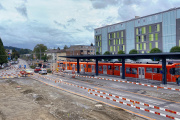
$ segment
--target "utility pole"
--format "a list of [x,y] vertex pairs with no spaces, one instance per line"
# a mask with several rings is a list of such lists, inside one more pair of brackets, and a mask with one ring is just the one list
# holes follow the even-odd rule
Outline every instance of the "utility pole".
[[40,61],[41,59],[41,47],[40,49]]

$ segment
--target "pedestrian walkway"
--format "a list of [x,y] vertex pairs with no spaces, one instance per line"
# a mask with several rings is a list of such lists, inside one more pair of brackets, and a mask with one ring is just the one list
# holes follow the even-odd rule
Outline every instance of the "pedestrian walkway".
[[[162,87],[164,87],[165,89],[168,88],[166,89],[170,88],[173,88],[173,90],[178,89],[180,89],[180,85],[179,87],[176,82],[167,82],[167,84],[166,85],[162,84],[162,81],[152,80],[146,79],[142,79],[136,78],[126,77],[126,79],[122,79],[121,76],[110,75],[104,74],[100,74],[96,77],[101,78],[103,78],[113,80],[118,80],[125,81],[127,83],[135,83],[141,85],[145,84],[143,85],[147,86],[146,85],[154,87],[159,87],[157,86]],[[86,76],[94,77],[95,76],[95,72],[94,74],[92,73],[85,72],[85,73],[83,72],[82,74],[80,71],[79,75]],[[68,73],[70,74],[73,72],[70,70],[65,70],[64,73]],[[76,73],[77,75],[77,72]]]

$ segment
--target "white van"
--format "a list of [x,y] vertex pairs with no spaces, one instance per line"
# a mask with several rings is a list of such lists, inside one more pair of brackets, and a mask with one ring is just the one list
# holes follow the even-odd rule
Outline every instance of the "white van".
[[47,70],[42,68],[39,72],[39,74],[46,74],[47,76]]

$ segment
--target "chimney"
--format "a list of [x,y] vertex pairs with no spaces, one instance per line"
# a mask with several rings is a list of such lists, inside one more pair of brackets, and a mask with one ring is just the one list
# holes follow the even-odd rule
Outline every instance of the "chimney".
[[141,16],[135,16],[135,18],[139,18]]

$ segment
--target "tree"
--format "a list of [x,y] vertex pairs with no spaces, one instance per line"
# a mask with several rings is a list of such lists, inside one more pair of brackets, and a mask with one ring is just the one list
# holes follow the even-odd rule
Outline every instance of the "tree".
[[20,57],[20,56],[19,52],[14,49],[12,51],[11,59],[15,59],[18,60],[16,59]]
[[59,46],[57,49],[60,50]]
[[90,46],[93,46],[93,44],[92,42]]
[[7,63],[7,53],[5,51],[3,43],[0,37],[0,62],[1,66],[3,63]]
[[175,46],[171,48],[170,51],[171,52],[180,52],[180,47],[179,46]]
[[150,53],[162,53],[162,51],[161,50],[157,48],[152,48],[154,49],[151,49]]
[[[47,46],[46,46],[43,44],[37,44],[34,48],[33,52],[36,54],[36,58],[39,59],[40,59],[44,57],[44,53],[46,49],[47,51]],[[41,58],[40,57],[41,55]]]
[[65,44],[64,49],[68,49],[68,46],[66,45]]
[[[120,50],[119,52],[118,50],[118,54],[125,54],[124,51]],[[118,61],[122,61],[122,59],[118,59]]]
[[19,52],[19,54],[30,54],[32,51],[33,50],[27,49],[20,49]]
[[[137,50],[133,49],[131,50],[130,50],[129,54],[138,54]],[[138,59],[132,59],[130,60],[136,61]]]
[[100,54],[97,50],[96,55],[100,55]]
[[[151,49],[150,53],[162,53],[162,51],[161,50],[157,48],[152,48],[154,49]],[[160,59],[155,58],[153,59],[151,60],[153,61],[159,61]]]
[[[107,51],[102,55],[109,55],[112,54],[108,51]],[[104,59],[104,61],[110,61],[112,59]]]

